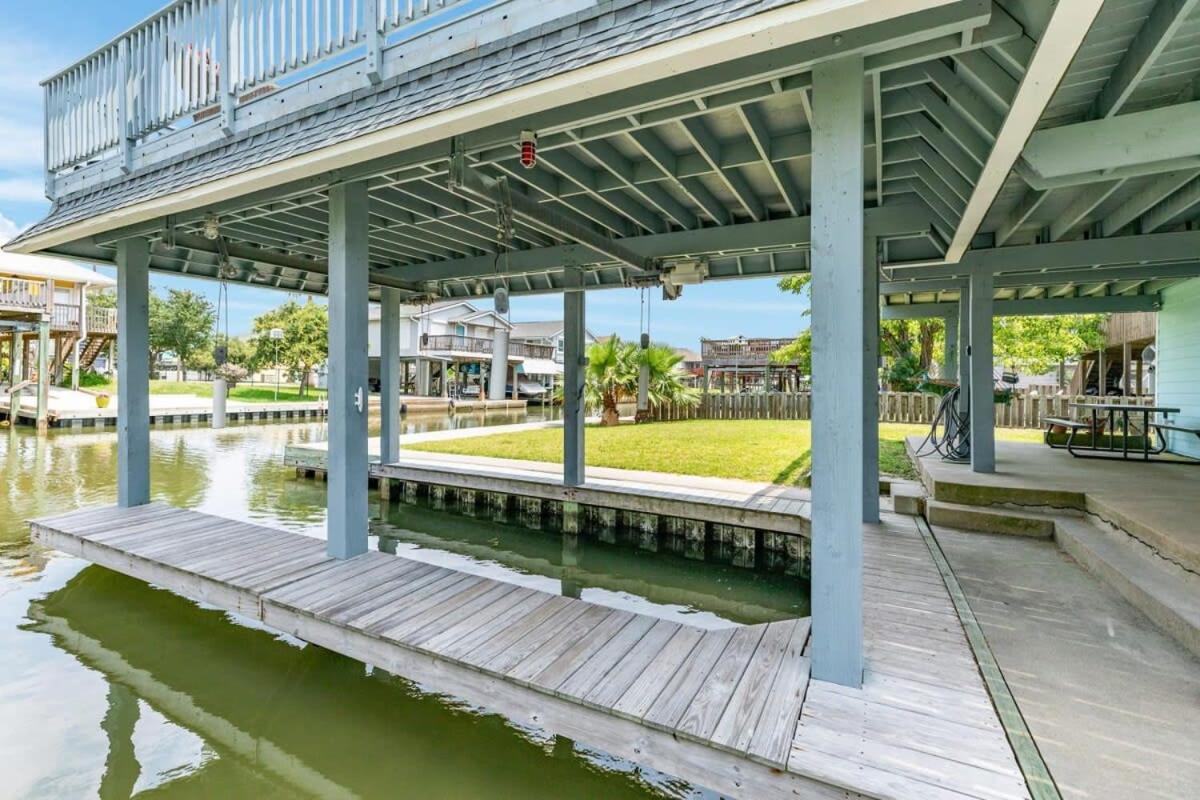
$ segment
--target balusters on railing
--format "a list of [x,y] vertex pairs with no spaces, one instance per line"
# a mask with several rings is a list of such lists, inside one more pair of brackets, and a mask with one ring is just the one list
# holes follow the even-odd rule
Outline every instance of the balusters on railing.
[[365,41],[366,74],[375,82],[381,77],[383,41],[390,32],[466,0],[177,0],[136,28],[44,82],[47,171],[52,174],[119,145],[124,166],[132,166],[126,145],[216,104],[220,108],[222,129],[232,133],[236,96],[276,78],[306,68]]

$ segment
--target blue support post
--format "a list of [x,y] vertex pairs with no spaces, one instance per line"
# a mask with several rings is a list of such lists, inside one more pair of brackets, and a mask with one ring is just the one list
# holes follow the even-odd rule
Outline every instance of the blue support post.
[[971,460],[973,472],[990,473],[995,472],[993,338],[993,308],[994,276],[990,270],[977,270],[970,275],[970,372]]
[[335,558],[347,559],[367,551],[368,537],[367,372],[368,308],[368,200],[366,183],[357,182],[332,186],[329,195],[329,389],[328,428],[329,432],[327,502],[328,553]]
[[118,505],[126,508],[147,504],[150,500],[149,403],[149,244],[145,238],[119,240],[116,253],[117,275],[117,305],[118,421],[117,425],[118,445],[117,469],[118,473]]
[[812,168],[812,359],[813,363],[812,480],[812,677],[852,687],[861,687],[863,665],[862,574],[862,540],[864,457],[864,358],[862,333],[865,329],[864,266],[863,156],[864,66],[861,54],[817,64],[813,69]]
[[863,260],[864,279],[863,296],[863,390],[863,523],[876,523],[880,521],[879,465],[879,347],[880,327],[879,282],[877,240],[875,236],[864,236]]
[[564,483],[568,486],[581,486],[585,479],[585,419],[584,396],[586,365],[585,342],[585,311],[584,272],[582,268],[572,266],[565,269],[564,282],[564,402],[563,406],[564,454]]
[[397,289],[385,287],[380,289],[381,308],[380,321],[380,378],[381,408],[380,451],[381,463],[388,464],[398,460],[400,448],[401,420],[399,395],[401,389],[399,352],[401,292]]

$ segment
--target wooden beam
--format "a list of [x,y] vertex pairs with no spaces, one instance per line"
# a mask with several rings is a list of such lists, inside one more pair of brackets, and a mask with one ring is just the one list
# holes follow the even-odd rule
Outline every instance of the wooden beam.
[[1091,111],[1092,118],[1111,117],[1119,112],[1197,4],[1197,0],[1158,0],[1153,6],[1149,15],[1094,101]]
[[978,182],[948,249],[945,260],[951,264],[959,261],[970,246],[983,220],[1007,178],[1081,44],[1103,4],[1103,0],[1060,0],[1044,32],[1014,99],[1010,110],[998,132]]

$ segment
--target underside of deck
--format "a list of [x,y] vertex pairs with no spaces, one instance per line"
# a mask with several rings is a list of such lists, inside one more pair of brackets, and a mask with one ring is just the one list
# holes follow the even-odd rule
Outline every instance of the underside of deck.
[[1029,796],[941,579],[914,520],[888,514],[885,525],[867,529],[867,632],[869,667],[862,691],[809,680],[808,618],[706,631],[673,622],[546,593],[375,551],[341,562],[328,557],[321,540],[153,503],[132,509],[94,508],[32,523],[37,541],[179,593],[260,620],[269,626],[455,694],[734,796],[1019,797]]

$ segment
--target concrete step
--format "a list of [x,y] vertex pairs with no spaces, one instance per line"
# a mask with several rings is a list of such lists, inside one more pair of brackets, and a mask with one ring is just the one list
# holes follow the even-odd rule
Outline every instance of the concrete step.
[[1053,538],[1055,531],[1055,518],[1046,514],[1024,510],[1017,510],[1002,506],[983,506],[963,505],[928,499],[925,503],[925,517],[931,525],[981,532],[1042,538]]
[[913,516],[923,516],[925,512],[925,506],[927,498],[927,494],[923,485],[917,482],[897,480],[891,482],[888,488],[895,512]]
[[1056,527],[1055,538],[1059,546],[1091,573],[1110,585],[1130,603],[1196,656],[1200,658],[1200,576],[1159,555],[1152,549],[1120,529],[1088,519],[1063,516],[1055,518]]

